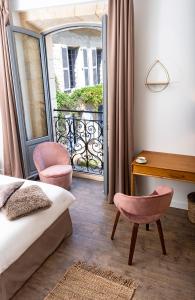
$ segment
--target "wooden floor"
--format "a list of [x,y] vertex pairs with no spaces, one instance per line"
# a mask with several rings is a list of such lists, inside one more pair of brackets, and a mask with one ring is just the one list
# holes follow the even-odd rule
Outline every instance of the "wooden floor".
[[172,208],[170,208],[166,216],[162,219],[162,223],[168,255],[164,257],[161,253],[161,249],[156,226],[151,225],[151,230],[147,232],[144,226],[140,226],[134,257],[134,263],[131,267],[127,265],[130,239],[132,225],[125,220],[121,218],[117,229],[115,240],[111,241],[110,236],[115,214],[115,209],[114,205],[107,204],[104,198],[102,183],[84,179],[74,179],[72,189],[72,193],[76,196],[77,201],[70,210],[73,223],[74,233],[68,240],[64,241],[56,251],[29,280],[13,299],[16,300],[42,300],[47,293],[52,289],[68,267],[78,260],[84,260],[91,264],[95,263],[101,266],[114,271],[122,275],[136,279],[140,281],[140,286],[135,293],[134,300],[142,299],[147,300],[160,299],[173,300],[195,300],[195,226],[188,221],[186,211]]

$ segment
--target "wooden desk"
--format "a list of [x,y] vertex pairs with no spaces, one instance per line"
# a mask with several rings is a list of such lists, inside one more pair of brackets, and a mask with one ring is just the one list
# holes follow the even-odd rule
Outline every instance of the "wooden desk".
[[143,151],[135,157],[141,156],[145,156],[147,160],[147,164],[140,164],[133,161],[131,165],[131,194],[133,195],[135,191],[134,186],[135,188],[135,175],[148,176],[158,177],[163,178],[175,180],[187,181],[195,183],[195,156],[191,156],[175,154],[157,152],[147,151]]

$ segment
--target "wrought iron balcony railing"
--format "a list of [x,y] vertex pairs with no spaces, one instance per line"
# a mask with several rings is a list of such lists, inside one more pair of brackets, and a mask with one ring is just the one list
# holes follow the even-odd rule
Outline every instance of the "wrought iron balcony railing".
[[72,166],[74,171],[89,173],[94,174],[103,175],[104,164],[103,161],[103,112],[85,111],[61,110],[55,109],[55,115],[54,117],[55,121],[55,125],[56,141],[65,145],[70,153],[71,161]]

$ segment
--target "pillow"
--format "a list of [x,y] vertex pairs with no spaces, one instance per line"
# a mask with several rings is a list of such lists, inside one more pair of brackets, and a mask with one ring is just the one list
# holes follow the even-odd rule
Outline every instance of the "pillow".
[[2,208],[10,196],[23,185],[24,181],[18,181],[16,182],[10,183],[8,184],[0,185],[0,209]]
[[50,207],[52,203],[47,196],[42,190],[39,186],[33,185],[22,189],[18,190],[7,200],[4,211],[6,215],[9,220],[13,220],[20,217],[39,211],[41,209],[45,209]]

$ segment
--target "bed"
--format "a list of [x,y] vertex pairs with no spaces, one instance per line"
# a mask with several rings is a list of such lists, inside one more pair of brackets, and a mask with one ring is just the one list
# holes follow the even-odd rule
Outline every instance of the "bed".
[[[73,195],[69,192],[60,187],[40,182],[25,180],[25,182],[21,188],[31,185],[39,185],[53,203],[51,207],[45,210],[36,213],[10,222],[0,210],[0,300],[9,300],[25,282],[40,266],[48,256],[52,254],[62,241],[64,239],[71,235],[72,231],[72,224],[68,208],[75,199]],[[16,178],[0,175],[0,184],[10,183],[14,181],[23,180]]]

